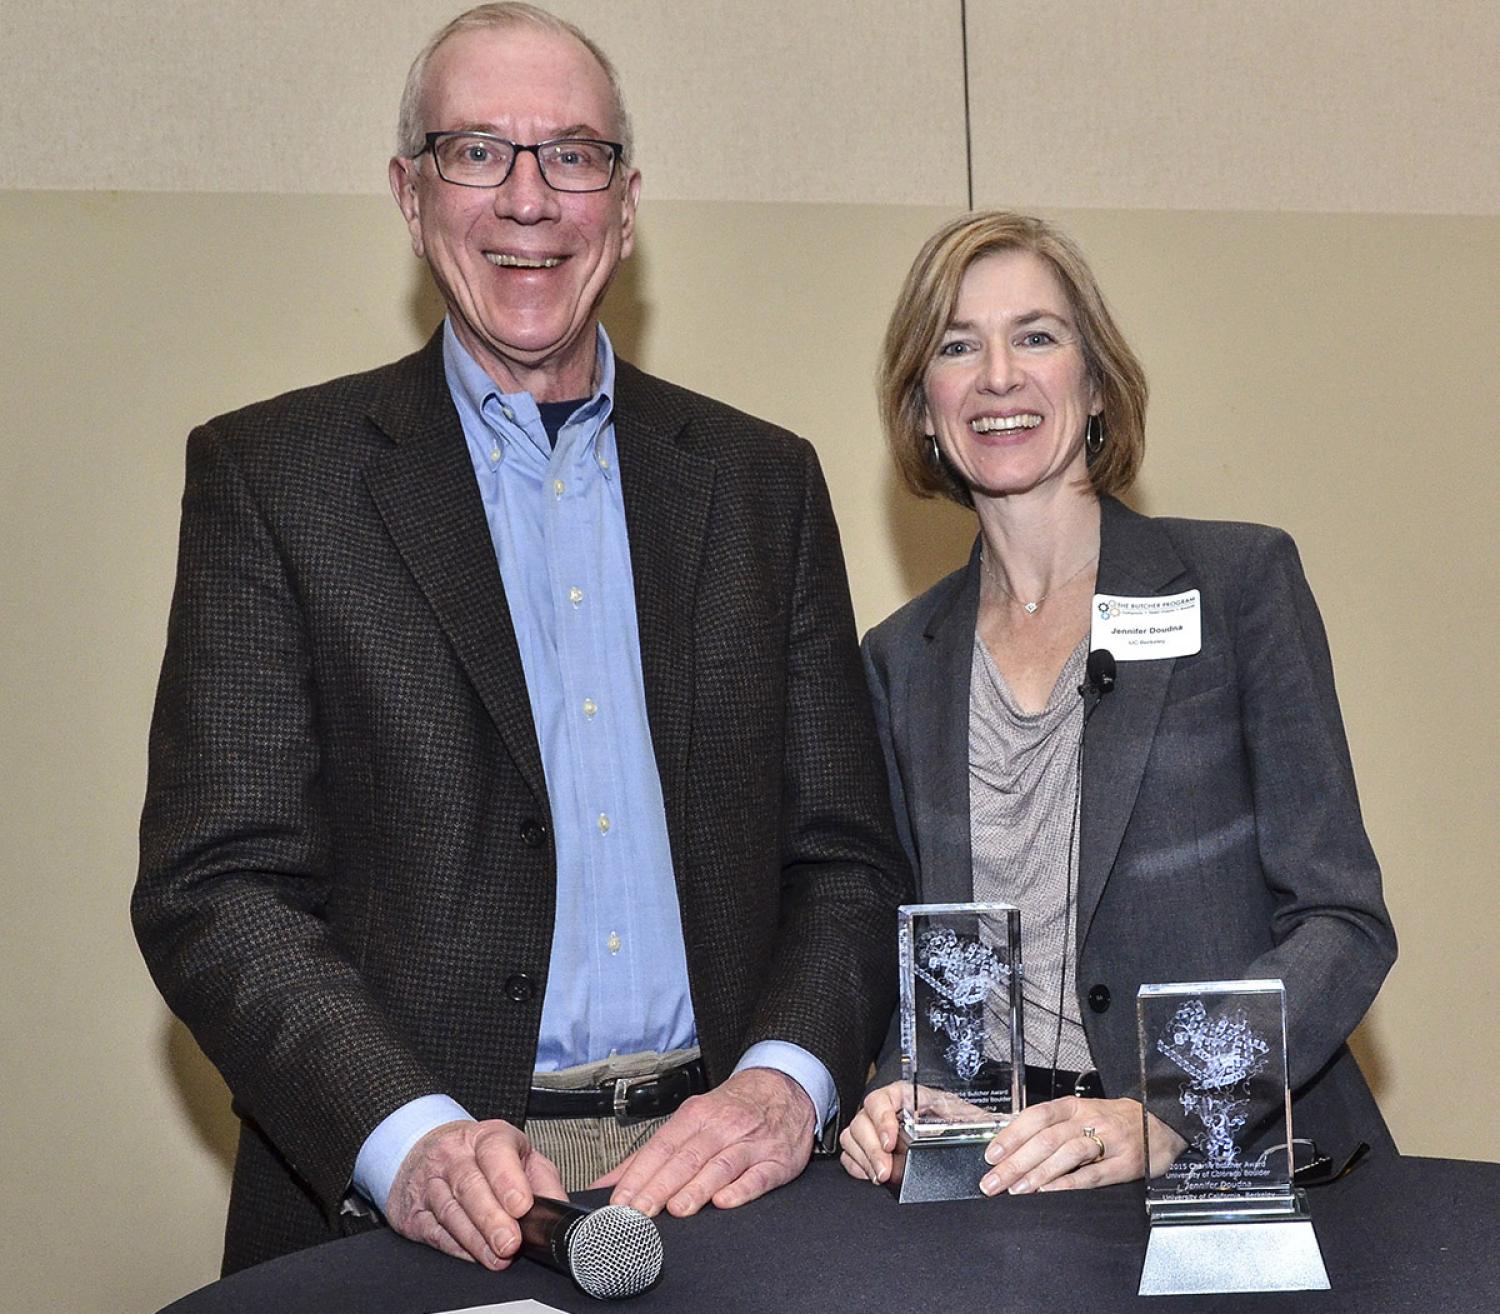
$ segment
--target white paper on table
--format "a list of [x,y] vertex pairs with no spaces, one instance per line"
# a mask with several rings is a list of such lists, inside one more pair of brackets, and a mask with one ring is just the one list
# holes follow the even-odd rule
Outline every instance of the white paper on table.
[[460,1310],[440,1311],[436,1314],[567,1314],[556,1308],[531,1299],[464,1308]]

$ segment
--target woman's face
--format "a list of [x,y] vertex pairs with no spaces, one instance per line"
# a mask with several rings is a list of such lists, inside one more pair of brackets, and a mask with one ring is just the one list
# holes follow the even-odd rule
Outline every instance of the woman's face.
[[951,319],[924,377],[925,422],[952,466],[976,498],[1021,494],[1065,478],[1087,479],[1083,440],[1089,415],[1100,410],[1096,389],[1088,378],[1083,353],[1067,298],[1050,264],[1030,251],[1011,250],[980,257],[965,272]]

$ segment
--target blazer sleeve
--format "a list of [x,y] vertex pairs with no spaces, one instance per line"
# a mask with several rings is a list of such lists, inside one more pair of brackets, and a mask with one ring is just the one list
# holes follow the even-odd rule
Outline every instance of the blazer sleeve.
[[294,586],[270,526],[222,435],[204,425],[189,440],[177,577],[149,745],[148,784],[140,831],[141,861],[131,909],[138,940],[159,990],[224,1076],[240,1113],[257,1123],[331,1215],[345,1194],[358,1147],[386,1113],[439,1087],[372,998],[351,955],[330,934],[324,912],[333,891],[329,819],[320,785],[319,726],[308,638]]
[[1264,879],[1273,898],[1272,948],[1246,967],[1245,978],[1280,978],[1286,984],[1290,1075],[1294,1089],[1309,1080],[1333,1057],[1367,1011],[1396,955],[1395,935],[1382,898],[1380,871],[1363,825],[1324,628],[1292,540],[1279,530],[1269,533],[1237,586],[1239,601],[1234,621],[1236,670],[1254,810],[1255,833]]
[[881,1042],[895,998],[895,910],[907,895],[911,876],[892,827],[891,810],[859,658],[844,563],[827,491],[812,448],[804,446],[802,506],[791,580],[784,741],[780,921],[769,973],[756,1010],[751,1039],[780,1038],[800,1044],[825,1063],[837,1087],[842,1124],[858,1110],[870,1062]]

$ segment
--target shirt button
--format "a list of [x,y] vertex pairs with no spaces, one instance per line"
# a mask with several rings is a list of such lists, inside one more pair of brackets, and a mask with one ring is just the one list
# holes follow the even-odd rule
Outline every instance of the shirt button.
[[611,827],[611,822],[607,814],[601,813],[598,818],[598,828],[601,834],[607,834]]
[[569,588],[568,593],[568,597],[571,603],[576,607],[581,603],[584,597],[583,589],[575,585]]
[[555,479],[553,482],[553,490],[556,497],[560,498],[564,493],[566,485],[562,479]]
[[591,719],[596,715],[598,708],[597,703],[591,698],[584,698],[582,705],[582,709],[585,716]]
[[610,468],[610,462],[608,458],[603,456],[600,456],[597,461],[598,465],[601,470],[608,471]]
[[500,448],[496,447],[491,449],[489,456],[490,459],[497,462],[501,460],[502,456],[502,452]]
[[617,955],[620,950],[622,942],[618,932],[611,931],[606,942],[607,947],[611,955]]
[[502,413],[507,420],[514,421],[515,417],[513,409],[507,406],[502,406]]

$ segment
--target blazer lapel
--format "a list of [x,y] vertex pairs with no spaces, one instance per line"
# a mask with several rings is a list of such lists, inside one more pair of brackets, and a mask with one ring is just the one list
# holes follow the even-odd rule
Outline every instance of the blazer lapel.
[[917,690],[909,701],[913,780],[908,783],[908,797],[919,800],[925,815],[917,818],[914,830],[918,853],[921,896],[924,902],[959,902],[973,900],[972,854],[968,762],[970,685],[979,596],[978,539],[968,564],[946,604],[935,609],[923,634],[928,644],[926,664],[920,674],[932,696],[921,696]]
[[678,442],[686,421],[667,404],[665,391],[655,388],[651,379],[623,362],[617,362],[614,422],[631,558],[647,712],[672,836],[683,835],[687,764],[694,692],[696,596],[709,524],[715,474],[714,463],[683,448]]
[[[1153,741],[1175,659],[1120,662],[1114,690],[1103,699],[1088,722],[1084,741],[1080,841],[1077,943],[1081,950],[1132,812]],[[1185,569],[1165,533],[1155,524],[1109,497],[1102,500],[1100,559],[1096,592],[1141,596],[1167,593]]]
[[539,803],[546,806],[547,792],[521,660],[477,483],[443,370],[440,330],[422,351],[394,370],[390,386],[370,404],[369,417],[394,445],[366,466],[363,473],[378,511],[407,566],[429,602],[524,780]]

